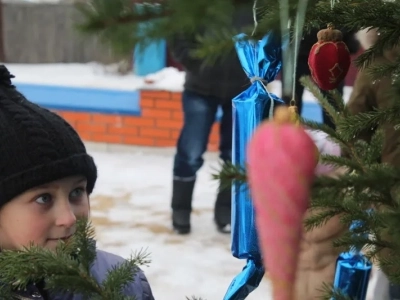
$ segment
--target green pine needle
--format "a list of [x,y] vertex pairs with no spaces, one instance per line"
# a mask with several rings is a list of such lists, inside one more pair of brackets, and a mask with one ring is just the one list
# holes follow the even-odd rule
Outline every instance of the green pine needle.
[[144,251],[140,251],[120,265],[116,266],[109,271],[104,282],[97,282],[94,277],[90,274],[90,267],[96,258],[96,249],[94,243],[94,230],[90,223],[87,219],[79,219],[77,226],[77,231],[71,239],[65,243],[60,241],[55,251],[48,250],[34,245],[27,247],[22,250],[2,250],[0,253],[0,282],[4,284],[0,286],[0,299],[12,299],[16,289],[25,289],[30,283],[37,283],[43,280],[46,282],[46,288],[52,291],[61,293],[65,292],[83,295],[84,299],[103,300],[110,300],[133,299],[132,297],[125,297],[122,293],[125,286],[131,281],[141,265],[146,265],[150,263],[148,256]]

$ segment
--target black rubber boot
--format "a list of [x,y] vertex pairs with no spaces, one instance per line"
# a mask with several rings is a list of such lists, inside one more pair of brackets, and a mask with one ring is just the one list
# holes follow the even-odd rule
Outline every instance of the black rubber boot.
[[190,222],[190,218],[192,207],[192,198],[195,182],[196,181],[187,181],[173,180],[173,186],[172,201],[171,205],[172,209],[172,223],[174,231],[180,234],[186,234],[190,233],[191,227]]
[[218,193],[215,205],[214,214],[214,220],[216,224],[218,230],[222,233],[231,233],[231,205],[232,201],[231,196],[231,187],[227,188],[222,190]]

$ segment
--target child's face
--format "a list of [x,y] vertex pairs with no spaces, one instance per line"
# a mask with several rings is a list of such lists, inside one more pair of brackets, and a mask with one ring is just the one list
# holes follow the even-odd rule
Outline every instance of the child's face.
[[57,244],[60,239],[65,239],[74,234],[77,217],[88,217],[89,213],[89,202],[86,190],[86,178],[79,176],[73,176],[52,182],[48,184],[31,189],[16,197],[2,207],[0,211],[0,248],[5,249],[20,249],[33,243],[36,245],[51,249],[55,249]]

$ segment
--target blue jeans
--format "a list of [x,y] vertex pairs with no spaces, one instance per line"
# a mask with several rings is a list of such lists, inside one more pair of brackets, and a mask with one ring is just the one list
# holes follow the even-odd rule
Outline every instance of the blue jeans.
[[212,126],[215,121],[217,110],[221,106],[223,114],[220,123],[220,143],[219,147],[220,153],[220,158],[224,161],[230,161],[232,149],[232,104],[231,100],[219,99],[215,97],[200,95],[196,93],[188,91],[184,91],[182,96],[184,119],[184,123],[178,140],[177,149],[174,161],[173,174],[175,180],[191,181],[195,180],[197,171],[200,169],[204,162],[203,155],[206,152],[210,133]]

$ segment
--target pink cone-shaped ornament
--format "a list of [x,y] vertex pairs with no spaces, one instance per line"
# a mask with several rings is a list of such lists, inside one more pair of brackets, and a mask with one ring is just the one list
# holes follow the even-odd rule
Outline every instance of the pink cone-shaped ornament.
[[303,216],[308,206],[311,186],[317,161],[316,147],[313,141],[301,126],[296,126],[287,119],[288,113],[287,108],[277,110],[275,120],[264,123],[256,131],[248,146],[248,168],[249,184],[256,211],[256,223],[265,265],[273,286],[273,300],[293,300],[293,296],[300,242],[302,231],[302,224]]

